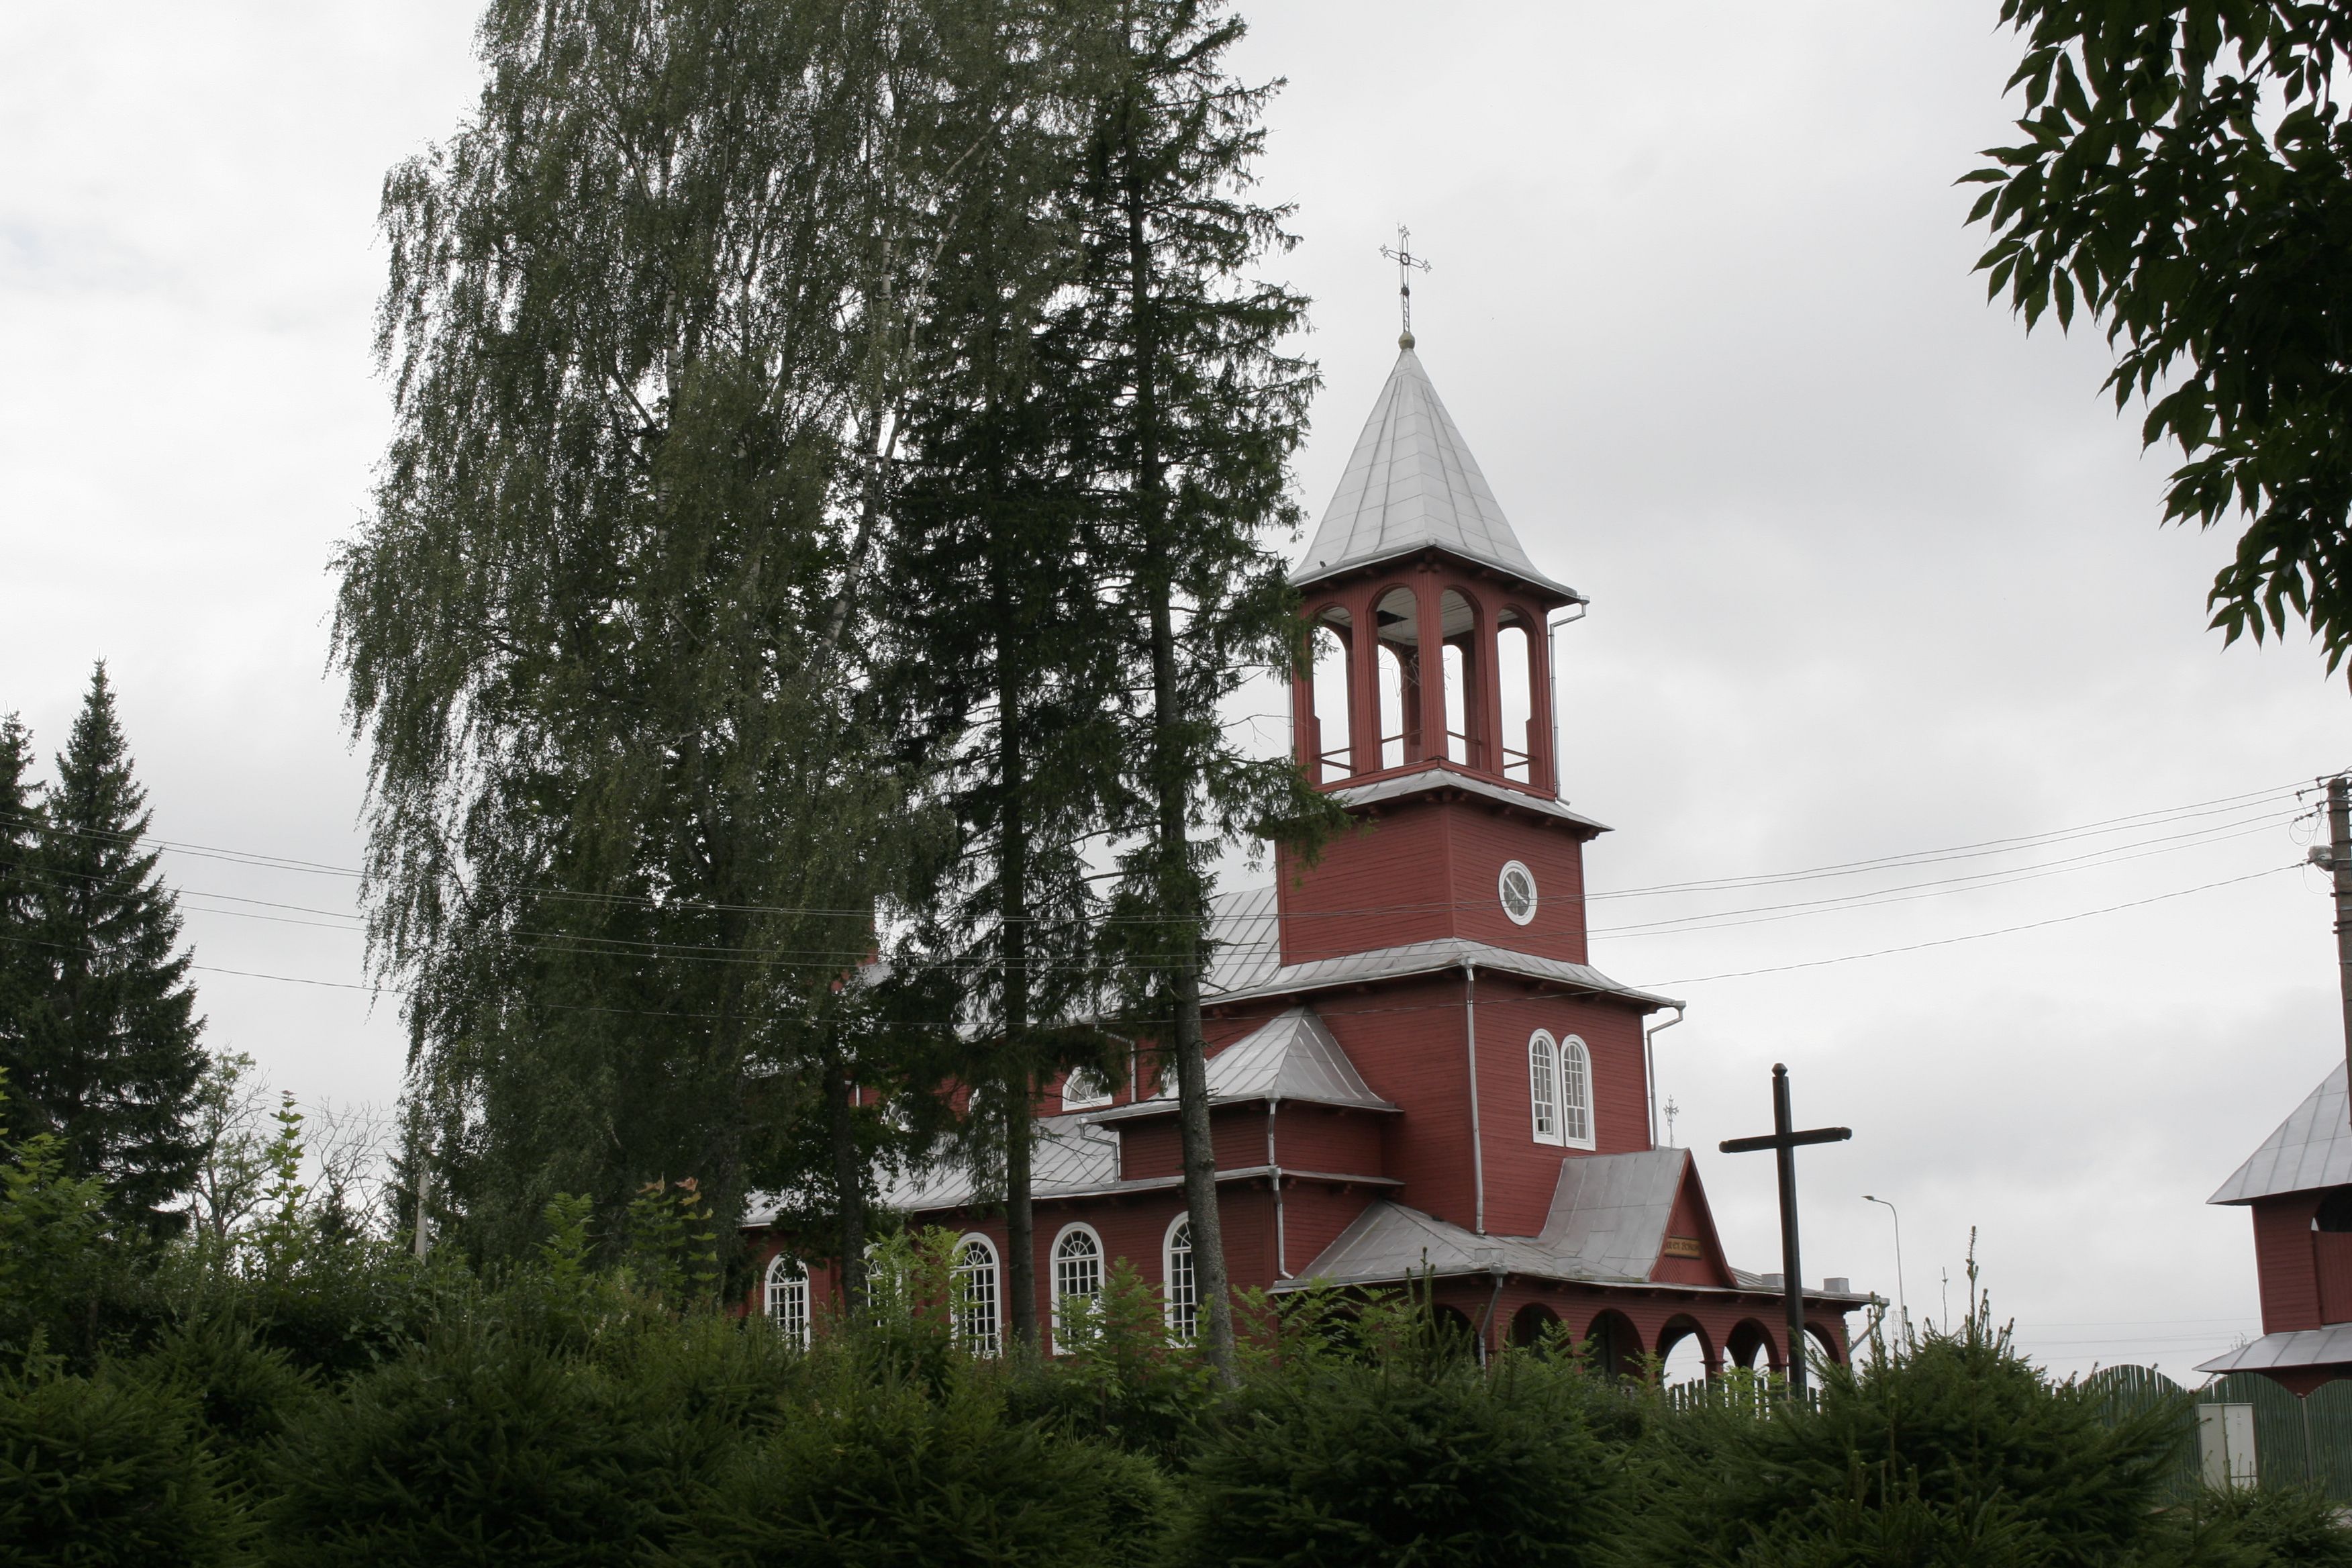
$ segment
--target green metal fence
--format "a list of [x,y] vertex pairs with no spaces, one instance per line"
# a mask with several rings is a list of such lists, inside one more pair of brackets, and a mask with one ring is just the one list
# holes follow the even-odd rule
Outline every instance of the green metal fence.
[[[2197,1405],[2238,1404],[2252,1405],[2258,1482],[2263,1485],[2315,1485],[2336,1501],[2352,1503],[2352,1382],[2329,1383],[2301,1400],[2260,1373],[2236,1373],[2190,1392],[2146,1366],[2124,1365],[2102,1370],[2087,1381],[2087,1387],[2105,1390],[2117,1413],[2144,1409],[2159,1401],[2189,1395]],[[2178,1484],[2193,1488],[2200,1479],[2198,1455],[2192,1447],[2184,1458]]]

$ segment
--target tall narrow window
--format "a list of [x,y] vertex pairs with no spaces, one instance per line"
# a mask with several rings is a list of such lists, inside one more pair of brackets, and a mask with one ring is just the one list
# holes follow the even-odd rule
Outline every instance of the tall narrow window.
[[1570,1145],[1586,1148],[1594,1147],[1594,1128],[1591,1058],[1586,1044],[1572,1035],[1561,1042],[1562,1122],[1565,1140]]
[[789,1344],[805,1350],[810,1339],[810,1302],[809,1281],[801,1264],[782,1252],[770,1262],[765,1274],[765,1312]]
[[1189,1215],[1180,1216],[1171,1224],[1165,1239],[1163,1252],[1166,1314],[1171,1338],[1180,1342],[1189,1343],[1195,1338],[1198,1325],[1199,1300]]
[[971,1354],[985,1356],[997,1355],[1001,1345],[999,1301],[999,1266],[995,1250],[989,1238],[976,1234],[966,1237],[959,1247],[952,1273],[957,1338]]
[[1558,1059],[1554,1042],[1548,1034],[1539,1031],[1530,1038],[1529,1061],[1533,1138],[1539,1142],[1557,1143],[1562,1142],[1559,1086]]
[[1443,747],[1431,749],[1451,761],[1483,769],[1491,765],[1484,754],[1483,715],[1479,710],[1481,672],[1474,651],[1476,634],[1475,615],[1466,598],[1449,589],[1441,595],[1442,673],[1446,729]]
[[1103,1281],[1103,1253],[1100,1240],[1088,1226],[1076,1224],[1063,1230],[1053,1249],[1055,1329],[1057,1338],[1065,1332],[1065,1303],[1074,1298],[1085,1298],[1090,1304],[1099,1297]]
[[1310,687],[1316,736],[1310,776],[1319,783],[1347,777],[1352,772],[1350,666],[1348,643],[1352,621],[1347,609],[1334,605],[1324,609],[1317,618],[1313,637],[1313,657]]
[[1421,682],[1428,663],[1423,659],[1417,600],[1410,589],[1396,588],[1382,595],[1374,612],[1373,627],[1378,639],[1378,690],[1381,767],[1391,768],[1425,757],[1421,732]]
[[1517,610],[1506,610],[1499,618],[1496,658],[1503,734],[1499,737],[1502,771],[1507,778],[1522,783],[1534,783],[1532,764],[1534,716],[1532,699],[1532,652],[1534,642],[1526,618]]

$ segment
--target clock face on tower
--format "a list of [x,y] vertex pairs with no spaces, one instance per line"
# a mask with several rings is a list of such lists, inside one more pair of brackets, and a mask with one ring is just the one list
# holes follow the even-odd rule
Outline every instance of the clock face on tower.
[[1498,896],[1504,912],[1516,925],[1526,926],[1531,922],[1538,909],[1538,891],[1533,875],[1522,862],[1511,860],[1503,867],[1498,878]]

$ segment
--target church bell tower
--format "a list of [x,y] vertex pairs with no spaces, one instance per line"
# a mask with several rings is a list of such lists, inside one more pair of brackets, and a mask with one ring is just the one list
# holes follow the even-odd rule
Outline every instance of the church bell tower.
[[1291,576],[1312,629],[1315,666],[1292,683],[1295,756],[1312,784],[1343,801],[1366,830],[1341,835],[1313,867],[1286,857],[1282,881],[1284,960],[1292,963],[1460,936],[1581,963],[1585,955],[1580,845],[1603,827],[1562,805],[1550,652],[1557,616],[1585,603],[1581,595],[1541,572],[1524,550],[1423,365],[1410,331],[1302,561]]

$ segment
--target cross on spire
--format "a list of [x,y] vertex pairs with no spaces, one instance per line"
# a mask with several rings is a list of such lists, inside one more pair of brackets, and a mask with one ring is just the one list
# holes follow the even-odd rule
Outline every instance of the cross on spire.
[[1425,258],[1414,256],[1410,249],[1410,230],[1401,223],[1397,228],[1398,243],[1396,247],[1381,247],[1382,257],[1394,260],[1399,266],[1402,328],[1400,348],[1412,349],[1414,342],[1411,327],[1411,272],[1417,269],[1425,272],[1431,270],[1431,263]]

